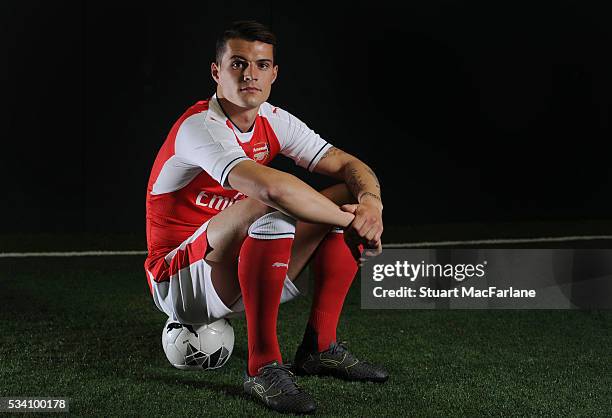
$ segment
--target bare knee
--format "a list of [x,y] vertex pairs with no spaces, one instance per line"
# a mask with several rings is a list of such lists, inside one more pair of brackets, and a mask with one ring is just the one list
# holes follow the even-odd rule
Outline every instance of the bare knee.
[[207,237],[209,246],[209,250],[205,260],[221,262],[230,262],[235,263],[241,246],[244,239],[246,238],[250,225],[258,219],[266,214],[276,210],[254,199],[246,198],[227,208],[217,215],[212,218],[207,229]]
[[247,199],[249,204],[245,217],[241,219],[240,232],[246,237],[249,227],[257,220],[263,216],[269,213],[276,211],[277,209],[271,207],[266,205],[265,204],[254,199]]

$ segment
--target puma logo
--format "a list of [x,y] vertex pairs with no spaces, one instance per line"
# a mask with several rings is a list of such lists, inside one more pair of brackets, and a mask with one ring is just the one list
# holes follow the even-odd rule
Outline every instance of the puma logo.
[[288,264],[279,262],[276,262],[272,264],[272,267],[283,267],[288,268]]

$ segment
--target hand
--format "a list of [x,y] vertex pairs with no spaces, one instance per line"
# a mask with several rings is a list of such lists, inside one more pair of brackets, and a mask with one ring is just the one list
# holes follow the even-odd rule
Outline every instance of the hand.
[[350,250],[354,258],[357,262],[359,266],[363,266],[364,263],[371,258],[378,256],[382,253],[382,243],[383,242],[379,241],[373,246],[371,248],[367,247],[360,243],[359,237],[355,234],[345,230],[344,239],[346,244]]
[[346,212],[353,213],[356,217],[346,230],[354,233],[359,237],[366,248],[376,248],[377,244],[380,243],[383,230],[382,211],[379,205],[370,201],[365,201],[359,204],[350,204],[344,205],[340,208]]
[[371,248],[365,248],[362,257],[366,257],[364,258],[367,259],[375,257],[381,254],[382,252],[382,243],[383,242],[379,241]]
[[[378,228],[375,226],[368,229],[361,224],[361,228],[367,232],[365,236],[361,236],[357,229],[353,227],[358,218],[356,215],[354,220],[344,232],[344,239],[353,256],[360,266],[370,258],[380,255],[382,252],[382,243],[380,237],[382,230],[382,225]],[[372,210],[365,205],[348,204],[341,207],[343,211],[355,214],[359,211],[359,206],[365,206],[361,212],[366,214]],[[382,214],[379,209],[376,213],[380,219]],[[367,239],[372,235],[373,239]],[[379,222],[382,224],[382,218]],[[373,224],[376,225],[376,219]]]

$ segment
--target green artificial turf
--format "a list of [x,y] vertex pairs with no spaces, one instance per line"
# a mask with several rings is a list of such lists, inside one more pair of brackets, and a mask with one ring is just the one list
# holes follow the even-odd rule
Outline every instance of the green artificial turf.
[[[358,282],[349,295],[339,327],[339,339],[348,340],[350,349],[362,357],[387,366],[392,378],[385,384],[349,383],[328,378],[300,378],[300,384],[318,400],[318,413],[323,416],[612,416],[612,311],[377,311],[360,309]],[[154,307],[148,292],[140,256],[103,257],[0,259],[0,396],[69,396],[71,415],[124,416],[278,416],[243,395],[241,385],[246,362],[245,320],[233,320],[236,337],[234,353],[226,366],[215,372],[187,372],[173,369],[166,360],[159,341],[166,317]],[[310,295],[281,306],[278,329],[282,353],[289,360],[301,337],[308,314]]]

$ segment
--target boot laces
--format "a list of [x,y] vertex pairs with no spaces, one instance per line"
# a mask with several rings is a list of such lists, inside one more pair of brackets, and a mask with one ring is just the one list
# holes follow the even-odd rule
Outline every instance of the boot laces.
[[295,376],[290,369],[290,365],[270,365],[262,367],[262,377],[269,378],[272,386],[274,385],[284,393],[291,395],[297,394],[301,392],[301,388],[297,385]]
[[346,354],[347,358],[351,361],[359,361],[353,354],[348,351],[347,343],[346,341],[343,341],[339,342],[332,342],[330,345],[330,352],[332,355],[339,354]]

